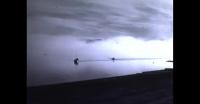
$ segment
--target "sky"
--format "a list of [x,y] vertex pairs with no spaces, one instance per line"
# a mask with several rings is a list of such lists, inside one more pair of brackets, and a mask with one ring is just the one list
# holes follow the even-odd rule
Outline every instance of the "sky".
[[108,59],[112,57],[127,58],[158,58],[173,59],[173,0],[27,0],[27,78],[28,86],[32,86],[50,84],[70,82],[82,80],[92,79],[122,75],[132,74],[152,70],[156,70],[173,66],[163,60],[155,61],[155,64],[152,64],[152,61],[142,60],[144,61],[114,62],[92,62],[82,63],[78,66],[73,65],[73,59],[77,57],[82,60]]

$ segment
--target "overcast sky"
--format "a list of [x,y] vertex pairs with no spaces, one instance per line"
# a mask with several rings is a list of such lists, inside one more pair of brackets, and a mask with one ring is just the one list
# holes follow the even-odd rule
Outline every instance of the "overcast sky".
[[[82,80],[112,76],[130,74],[150,70],[155,70],[158,66],[167,67],[167,64],[160,63],[158,62],[155,67],[149,68],[149,64],[143,65],[137,62],[131,62],[127,63],[123,62],[113,63],[101,63],[103,62],[95,63],[85,63],[79,66],[74,66],[73,61],[74,57],[79,57],[81,59],[106,59],[112,57],[140,57],[144,58],[153,57],[160,57],[170,59],[173,57],[173,0],[28,0],[27,3],[27,65],[28,85],[36,85],[45,84],[62,83],[72,81]],[[145,64],[149,62],[141,62]],[[148,66],[146,69],[144,65]]]

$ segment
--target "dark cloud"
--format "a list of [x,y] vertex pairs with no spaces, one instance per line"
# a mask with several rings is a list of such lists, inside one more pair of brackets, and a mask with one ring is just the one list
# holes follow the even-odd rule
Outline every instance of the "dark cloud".
[[102,39],[83,39],[83,41],[85,41],[87,43],[93,43],[98,42],[104,40]]
[[[71,35],[82,36],[97,37],[106,38],[121,35],[118,31],[122,31],[124,34],[143,39],[148,39],[152,40],[153,38],[158,39],[163,39],[163,34],[165,38],[170,38],[172,35],[171,22],[172,24],[172,11],[171,14],[165,12],[162,8],[155,5],[150,5],[151,2],[141,1],[139,5],[137,4],[133,4],[137,1],[130,1],[123,4],[118,4],[114,6],[99,2],[97,2],[98,0],[91,1],[87,0],[45,0],[41,1],[37,0],[31,0],[33,1],[28,0],[28,24],[28,29],[30,30],[30,34],[38,34],[36,33],[45,34],[52,34],[56,35],[60,34],[65,35]],[[164,25],[169,30],[160,30],[164,32],[162,33],[157,32],[156,34],[157,28],[155,27],[160,27],[160,25]],[[64,22],[57,24],[55,23],[56,19]],[[166,9],[169,11],[172,7],[172,5],[168,5],[170,6]],[[47,18],[52,18],[48,22],[44,19],[49,19]],[[37,22],[39,21],[40,23],[31,23],[35,20]],[[155,24],[152,26],[148,24]],[[128,2],[130,5],[129,7]],[[167,32],[166,34],[163,33]],[[124,5],[126,6],[120,6]]]
[[54,35],[58,35],[63,34],[61,35],[66,34],[71,34],[78,31],[78,29],[70,27],[57,25],[52,23],[50,23],[43,21],[37,20],[37,22],[36,20],[34,24],[33,22],[35,21],[33,21],[30,23],[27,24],[32,24],[27,30],[28,33],[31,34],[39,34]]

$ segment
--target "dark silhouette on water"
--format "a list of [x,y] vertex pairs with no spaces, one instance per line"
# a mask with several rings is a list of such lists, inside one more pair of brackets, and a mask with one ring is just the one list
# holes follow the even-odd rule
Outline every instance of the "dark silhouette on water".
[[165,62],[173,62],[173,60],[168,60]]
[[74,64],[77,65],[79,64],[79,59],[77,58],[74,59]]
[[114,56],[113,58],[111,58],[114,63],[115,59]]

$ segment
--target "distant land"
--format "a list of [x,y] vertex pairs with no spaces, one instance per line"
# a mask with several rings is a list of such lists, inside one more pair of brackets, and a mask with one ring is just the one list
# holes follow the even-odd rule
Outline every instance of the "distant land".
[[76,82],[66,83],[51,85],[47,85],[35,87],[28,87],[27,90],[27,104],[173,104],[173,69],[169,68],[164,69],[166,70],[161,70],[155,71],[145,72],[137,74],[107,78],[97,79],[85,81],[80,81]]

